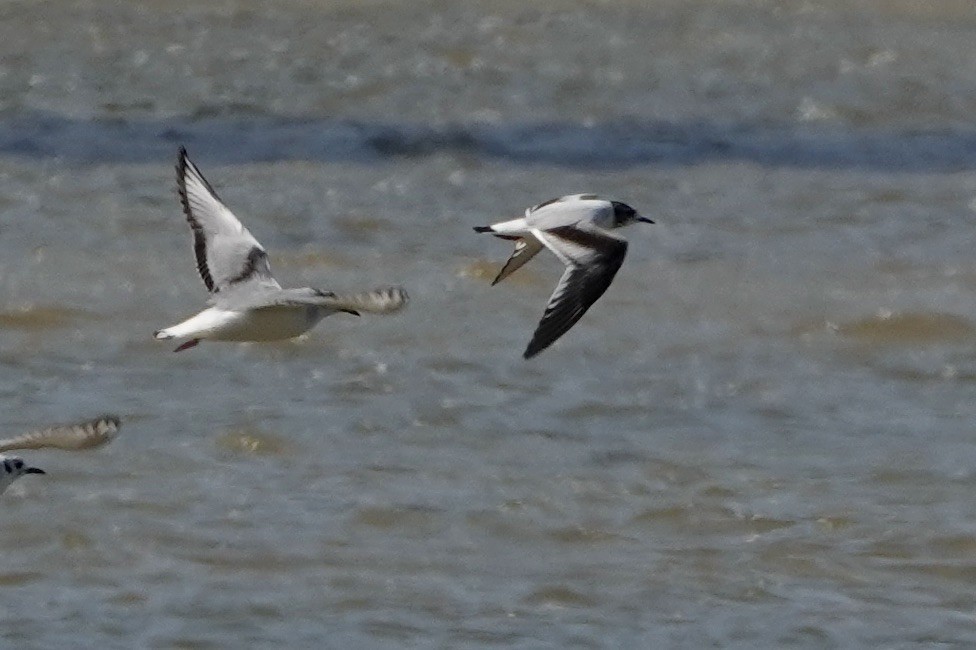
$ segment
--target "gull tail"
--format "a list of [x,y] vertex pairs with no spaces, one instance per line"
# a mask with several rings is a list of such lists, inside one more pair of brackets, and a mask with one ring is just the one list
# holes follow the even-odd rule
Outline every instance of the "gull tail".
[[[474,226],[474,232],[486,232],[500,239],[507,239],[511,241],[516,241],[522,238],[525,230],[525,219],[516,219],[513,221],[507,221],[503,223],[497,223],[493,226]],[[518,234],[506,234],[510,231]]]
[[403,308],[409,301],[409,296],[403,287],[387,287],[364,292],[352,294],[330,294],[326,296],[328,305],[338,310],[356,313],[363,312],[383,314],[396,312]]
[[0,452],[5,452],[10,450],[52,448],[64,450],[82,450],[95,448],[110,442],[117,434],[121,426],[120,417],[113,415],[106,415],[89,421],[70,425],[56,426],[27,433],[0,441]]

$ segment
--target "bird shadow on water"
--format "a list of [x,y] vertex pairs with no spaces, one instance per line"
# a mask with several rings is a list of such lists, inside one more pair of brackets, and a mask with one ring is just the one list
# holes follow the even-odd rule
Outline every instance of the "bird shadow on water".
[[104,119],[80,120],[41,111],[9,116],[0,121],[0,155],[37,159],[55,158],[74,164],[153,163],[170,158],[176,144],[184,144],[213,163],[233,164],[295,160],[368,164],[390,159],[423,157],[440,154],[459,154],[523,165],[541,164],[583,169],[620,169],[644,165],[681,166],[740,161],[774,167],[863,169],[893,172],[947,172],[976,168],[976,129],[863,128],[821,123],[734,123],[651,120],[624,117],[587,124],[565,121],[447,123],[438,125],[308,117],[285,117],[252,113],[160,119]]

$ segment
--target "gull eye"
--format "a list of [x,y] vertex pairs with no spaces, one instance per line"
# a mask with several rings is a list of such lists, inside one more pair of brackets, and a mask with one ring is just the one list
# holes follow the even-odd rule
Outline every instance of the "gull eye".
[[22,469],[24,465],[23,461],[18,459],[13,462],[14,468],[18,470]]

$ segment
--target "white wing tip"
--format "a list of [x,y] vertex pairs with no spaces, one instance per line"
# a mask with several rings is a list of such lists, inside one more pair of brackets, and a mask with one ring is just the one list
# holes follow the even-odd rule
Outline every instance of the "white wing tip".
[[113,414],[108,414],[99,417],[89,422],[86,426],[102,435],[115,436],[121,427],[121,418]]
[[121,427],[121,420],[119,416],[112,414],[106,414],[86,422],[80,423],[74,427],[84,439],[78,447],[80,449],[97,447],[112,441],[117,435]]
[[32,431],[16,437],[0,441],[0,452],[18,449],[33,449],[50,448],[66,450],[85,450],[101,446],[113,440],[121,427],[121,419],[115,415],[104,415],[91,420],[72,424],[54,426],[46,429]]
[[409,296],[406,290],[402,287],[397,286],[383,289],[376,291],[375,294],[379,301],[381,307],[384,312],[395,312],[405,307],[409,301]]

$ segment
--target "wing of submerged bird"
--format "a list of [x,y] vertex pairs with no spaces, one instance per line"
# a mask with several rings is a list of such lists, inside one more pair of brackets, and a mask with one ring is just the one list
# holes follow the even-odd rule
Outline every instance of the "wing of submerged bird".
[[51,448],[66,450],[81,450],[94,448],[110,442],[117,434],[121,426],[121,421],[117,416],[110,415],[75,424],[56,426],[30,432],[0,441],[0,453],[12,450]]

